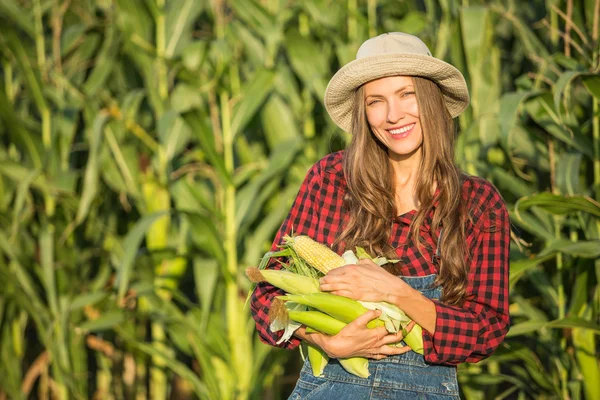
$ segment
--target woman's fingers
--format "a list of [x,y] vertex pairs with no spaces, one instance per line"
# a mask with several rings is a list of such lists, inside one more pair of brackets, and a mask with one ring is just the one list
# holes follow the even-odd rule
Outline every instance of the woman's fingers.
[[320,290],[325,292],[342,291],[346,289],[347,289],[348,285],[344,283],[320,283]]
[[399,347],[389,346],[385,345],[387,346],[383,346],[378,349],[377,354],[384,355],[384,356],[397,355],[406,353],[412,349],[408,346]]
[[391,334],[389,334],[383,337],[379,343],[381,346],[397,343],[404,339],[404,336],[401,330],[399,332]]
[[404,339],[408,333],[412,330],[416,323],[412,320],[405,328],[398,331],[399,332],[389,334],[382,338],[381,342],[380,343],[381,345],[385,345],[397,343]]

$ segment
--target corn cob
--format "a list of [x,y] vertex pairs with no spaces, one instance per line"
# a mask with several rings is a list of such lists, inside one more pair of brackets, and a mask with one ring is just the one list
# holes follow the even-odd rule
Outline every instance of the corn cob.
[[[289,294],[285,296],[279,296],[278,299],[306,305],[312,307],[329,315],[342,322],[349,323],[365,313],[369,310],[355,300],[346,297],[325,293],[310,293],[312,294],[300,295]],[[367,323],[367,327],[371,328],[384,325],[383,321],[375,319]]]
[[[317,331],[330,335],[336,335],[346,324],[324,313],[317,311],[293,311],[289,310],[289,318]],[[368,359],[361,357],[349,357],[351,358],[338,359],[341,365],[346,371],[359,377],[366,378],[370,376],[368,368]]]
[[422,335],[422,328],[417,324],[415,324],[411,331],[404,337],[403,341],[410,347],[412,351],[422,355],[424,354],[424,347]]
[[324,313],[317,311],[299,311],[289,310],[288,315],[289,319],[300,323],[317,331],[330,335],[336,335],[346,324]]
[[317,346],[309,343],[307,346],[307,350],[308,358],[312,368],[313,374],[316,377],[322,376],[324,369],[328,362],[329,358],[325,352]]
[[288,293],[295,294],[310,294],[320,292],[318,280],[310,277],[300,275],[284,270],[260,270],[255,267],[250,267],[246,269],[246,274],[250,280],[256,283],[265,281],[283,290]]
[[364,378],[368,378],[370,375],[368,368],[369,362],[367,358],[361,357],[352,357],[344,359],[338,359],[342,367],[348,372],[354,375]]
[[305,235],[301,235],[293,237],[288,236],[284,237],[285,243],[291,247],[302,259],[314,268],[325,274],[333,269],[346,265],[345,260],[325,245],[317,242]]

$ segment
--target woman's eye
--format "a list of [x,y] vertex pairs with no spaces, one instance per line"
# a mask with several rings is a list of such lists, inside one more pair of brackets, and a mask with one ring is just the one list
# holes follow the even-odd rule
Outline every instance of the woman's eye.
[[368,106],[370,106],[376,103],[380,102],[380,100],[376,99],[374,100],[372,100],[367,103]]
[[410,91],[402,93],[402,97],[407,97],[407,96],[415,94],[415,92],[413,91]]

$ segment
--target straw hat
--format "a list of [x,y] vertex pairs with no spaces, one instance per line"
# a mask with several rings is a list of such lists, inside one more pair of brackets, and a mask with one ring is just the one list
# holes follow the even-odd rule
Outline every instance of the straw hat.
[[469,93],[464,77],[454,66],[432,56],[426,45],[418,37],[400,32],[392,32],[383,34],[365,41],[358,50],[356,59],[343,66],[331,79],[326,90],[324,100],[325,106],[330,116],[335,123],[346,132],[351,132],[352,110],[354,106],[354,93],[356,89],[365,83],[379,78],[396,75],[417,76],[427,78],[435,82],[442,90],[446,105],[453,118],[463,112],[469,103]]

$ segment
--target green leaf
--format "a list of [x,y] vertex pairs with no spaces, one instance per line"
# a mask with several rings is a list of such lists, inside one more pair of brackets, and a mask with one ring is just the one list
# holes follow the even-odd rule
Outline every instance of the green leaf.
[[517,177],[504,170],[504,169],[496,166],[492,166],[490,171],[494,179],[494,183],[500,188],[513,194],[518,197],[521,197],[529,195],[533,193],[535,189],[526,183],[524,180]]
[[103,312],[99,318],[93,320],[89,320],[79,325],[76,329],[77,329],[84,333],[105,331],[113,329],[118,326],[125,322],[125,315],[122,309],[114,309],[106,312]]
[[38,110],[42,114],[48,112],[48,108],[43,93],[41,78],[39,75],[38,70],[33,68],[33,66],[38,64],[29,58],[23,46],[23,43],[15,32],[9,29],[5,26],[0,34],[4,36],[4,42],[10,50],[17,61],[25,78],[26,86],[34,100]]
[[580,186],[580,171],[582,163],[582,153],[563,153],[560,157],[556,166],[555,172],[556,176],[556,183],[562,193],[574,195],[581,193]]
[[572,256],[594,259],[600,257],[600,240],[596,240],[584,241],[582,240],[575,242],[569,240],[563,239],[554,241],[548,244],[540,254],[541,257],[547,254],[554,254],[558,252],[568,254]]
[[568,131],[561,121],[560,117],[554,109],[551,95],[547,93],[542,95],[536,96],[525,102],[525,108],[530,116],[534,119],[536,123],[557,139],[571,146],[591,158],[593,158],[593,148],[589,139],[585,136],[577,132],[573,133]]
[[600,334],[600,325],[586,320],[578,317],[569,316],[564,318],[552,321],[547,323],[546,327],[551,328],[557,328],[561,329],[566,328],[578,328],[587,329],[591,330],[594,334]]
[[157,123],[159,136],[166,161],[169,162],[183,150],[188,143],[191,136],[190,128],[180,116],[175,111],[168,111],[161,116]]
[[262,254],[269,249],[272,241],[277,230],[288,213],[293,201],[297,194],[298,188],[293,185],[288,185],[285,190],[278,195],[275,208],[268,210],[264,219],[262,219],[257,227],[252,229],[252,232],[245,239],[245,247],[244,260],[246,265],[257,265],[260,261]]
[[126,293],[136,257],[141,243],[144,238],[147,231],[157,219],[166,214],[166,212],[158,212],[144,217],[137,222],[132,229],[128,232],[123,241],[123,256],[117,266],[117,278],[115,281],[115,285],[118,289],[118,300],[122,301]]
[[524,259],[510,262],[510,285],[512,286],[529,270],[544,262],[549,260],[555,257],[555,253],[550,253],[552,254],[539,255],[533,258],[528,259]]
[[212,202],[214,197],[207,187],[202,183],[184,177],[179,179],[171,185],[170,191],[177,210],[190,212],[198,214],[207,212],[212,215],[218,220],[222,220],[222,215],[221,211],[217,210]]
[[276,180],[275,178],[289,168],[296,154],[300,149],[303,144],[303,140],[297,137],[286,142],[281,142],[273,151],[269,160],[269,164],[262,173],[239,191],[239,195],[236,198],[236,225],[238,229],[238,234],[243,235],[247,228],[247,226],[253,222],[252,216],[258,215],[258,208],[262,206],[262,202],[257,198],[264,190],[265,185]]
[[175,359],[172,354],[164,351],[153,345],[140,342],[131,336],[122,329],[118,328],[117,331],[120,337],[121,337],[131,346],[154,358],[159,359],[170,369],[179,376],[183,378],[187,382],[191,384],[195,394],[202,399],[210,399],[208,390],[201,380],[198,377],[196,373],[191,370],[183,363]]
[[203,250],[218,261],[220,265],[225,265],[225,251],[223,247],[223,239],[214,223],[212,219],[203,215],[183,211],[190,223],[190,235],[196,247]]
[[287,142],[303,137],[299,130],[300,122],[296,121],[290,108],[282,99],[279,95],[273,93],[262,109],[261,114],[262,125],[267,143],[270,148],[273,152],[277,146],[283,142]]
[[[21,150],[25,159],[29,159],[35,169],[42,169],[42,141],[40,135],[33,133],[26,129],[22,121],[17,118],[18,113],[14,109],[12,104],[6,96],[4,86],[0,84],[0,117],[5,125],[10,140]],[[22,169],[22,165],[18,166]]]
[[120,42],[116,28],[116,25],[109,21],[106,25],[103,44],[97,56],[93,62],[94,64],[94,68],[88,78],[87,78],[83,87],[83,91],[87,96],[91,97],[95,96],[100,89],[105,87],[107,80],[111,75],[113,69],[117,65],[116,58],[120,46]]
[[566,196],[556,195],[548,192],[544,192],[536,195],[524,197],[518,200],[514,207],[517,214],[534,206],[539,207],[553,214],[562,215],[572,212],[579,211],[589,213],[600,218],[600,204],[588,197],[582,196]]
[[97,292],[86,293],[80,294],[73,298],[69,305],[69,309],[71,312],[79,310],[84,308],[84,307],[93,305],[108,298],[110,294],[104,291],[95,291]]
[[[185,67],[189,70],[194,71],[198,71],[202,66],[206,58],[208,48],[207,41],[198,40],[190,42],[184,49],[182,53],[182,62]],[[183,112],[182,109],[178,111]]]
[[499,114],[499,120],[501,133],[500,138],[504,148],[510,153],[511,148],[510,144],[511,132],[517,122],[520,110],[520,107],[523,101],[533,94],[530,92],[512,92],[503,94],[500,99]]
[[206,326],[212,305],[213,296],[217,287],[219,268],[218,264],[215,259],[195,258],[193,263],[194,273],[194,278],[197,295],[200,301],[202,312],[202,316],[200,329],[204,329]]
[[266,39],[278,34],[278,29],[275,16],[271,15],[260,3],[255,0],[233,0],[229,3],[237,16],[242,20],[257,33]]
[[10,161],[0,161],[0,173],[10,179],[17,183],[23,182],[29,180],[32,175],[38,175],[31,184],[31,186],[47,194],[58,195],[62,194],[67,195],[71,193],[56,185],[38,172],[27,168],[18,163]]
[[536,331],[543,328],[547,325],[547,321],[539,320],[534,320],[532,321],[527,321],[519,323],[512,325],[509,331],[506,336],[507,338],[527,334]]
[[55,275],[54,256],[54,226],[46,222],[42,224],[39,239],[40,263],[42,268],[43,278],[43,283],[46,290],[47,301],[50,306],[50,309],[55,317],[59,316],[58,299]]
[[200,109],[205,106],[202,97],[196,87],[182,83],[178,83],[172,91],[170,99],[173,110],[179,114],[189,111],[195,108]]
[[[584,378],[584,385],[587,398],[594,398],[600,391],[600,367],[597,355],[597,342],[593,330],[577,328],[573,330],[573,343],[575,350],[575,355],[579,365],[579,368]],[[587,311],[591,311],[589,307]],[[586,314],[592,314],[589,312]]]
[[89,212],[91,203],[96,197],[98,191],[100,151],[105,124],[109,117],[108,113],[100,112],[96,117],[90,133],[90,144],[83,184],[83,188],[75,220],[75,223],[78,225],[85,219]]
[[[568,98],[567,93],[572,82],[575,79],[583,73],[576,71],[564,71],[559,77],[553,88],[554,96],[554,106],[556,111],[560,116],[561,112],[561,105],[560,101],[564,95],[565,99]],[[569,108],[565,103],[565,109]]]
[[194,134],[199,141],[200,146],[210,162],[214,166],[223,186],[232,183],[231,178],[225,167],[223,158],[216,150],[214,135],[208,124],[207,118],[197,110],[195,110],[184,114],[182,116],[191,129],[192,134]]
[[[299,32],[292,30],[286,36],[286,48],[290,62],[294,71],[302,80],[305,86],[311,89],[318,99],[322,102],[328,80],[331,74],[328,66],[329,48],[325,47],[327,43],[320,43],[315,41],[311,38],[302,36]],[[315,57],[318,53],[319,57]]]
[[102,163],[102,173],[107,182],[117,186],[116,190],[128,193],[135,197],[140,195],[138,180],[139,172],[139,152],[136,147],[130,144],[120,144],[117,139],[113,128],[110,123],[105,126],[104,133],[104,148],[101,155]]
[[205,3],[203,1],[191,0],[172,0],[166,3],[165,42],[165,58],[170,59],[176,56],[180,55],[182,51],[191,40],[192,38],[191,32],[194,22],[202,11]]
[[598,101],[600,101],[600,78],[596,75],[583,76],[582,81],[585,87],[592,96]]
[[[34,16],[29,12],[31,8],[28,10],[21,6],[14,0],[2,0],[0,3],[0,15],[7,21],[13,22],[17,24],[19,28],[25,32],[32,40],[36,36],[33,22]],[[1,22],[4,26],[4,21]]]
[[554,240],[555,236],[554,232],[538,218],[530,213],[526,212],[519,212],[509,211],[511,221],[513,221],[522,228],[526,230],[547,240]]
[[275,76],[275,72],[265,69],[260,69],[249,79],[247,84],[242,89],[242,93],[246,93],[243,97],[233,108],[231,127],[234,137],[244,129],[246,125],[254,116],[256,112],[261,106],[268,95],[272,90],[273,83]]

